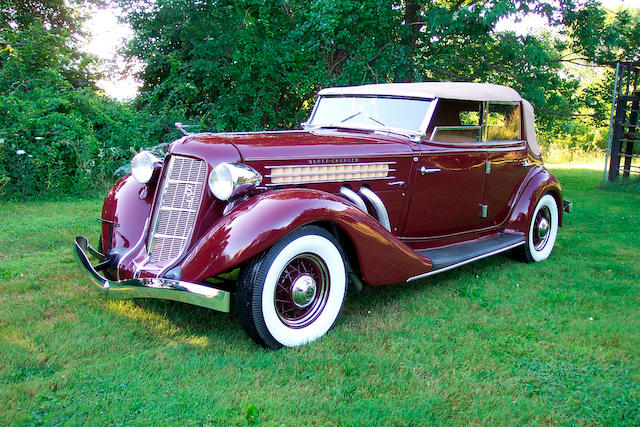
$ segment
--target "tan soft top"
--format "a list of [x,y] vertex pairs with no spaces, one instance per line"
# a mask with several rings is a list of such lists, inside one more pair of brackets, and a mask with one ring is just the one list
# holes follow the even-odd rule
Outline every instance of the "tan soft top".
[[521,97],[515,90],[505,86],[481,83],[455,82],[425,82],[421,83],[404,83],[376,84],[357,86],[328,88],[320,90],[319,95],[375,95],[427,98],[429,99],[436,98],[477,101],[522,101]]
[[456,82],[423,82],[419,83],[402,83],[374,84],[358,86],[326,88],[320,91],[318,95],[348,95],[395,96],[431,99],[436,98],[476,101],[490,101],[523,102],[524,133],[531,151],[536,155],[540,156],[540,150],[536,138],[534,122],[534,111],[532,105],[521,97],[514,89],[505,86],[482,83]]

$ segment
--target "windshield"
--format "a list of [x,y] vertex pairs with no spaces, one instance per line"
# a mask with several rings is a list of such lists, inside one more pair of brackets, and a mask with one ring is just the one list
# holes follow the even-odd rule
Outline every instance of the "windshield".
[[414,99],[364,96],[322,96],[319,101],[313,116],[307,125],[319,127],[348,127],[370,129],[390,129],[403,130],[413,134],[419,134],[431,101]]

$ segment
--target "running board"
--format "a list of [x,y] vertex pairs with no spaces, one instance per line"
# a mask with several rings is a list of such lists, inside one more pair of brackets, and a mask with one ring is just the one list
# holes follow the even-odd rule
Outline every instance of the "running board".
[[433,264],[433,270],[423,274],[409,278],[407,282],[417,280],[450,270],[455,268],[517,247],[525,243],[523,234],[508,233],[504,233],[499,236],[481,240],[439,248],[416,251],[421,255],[430,259]]

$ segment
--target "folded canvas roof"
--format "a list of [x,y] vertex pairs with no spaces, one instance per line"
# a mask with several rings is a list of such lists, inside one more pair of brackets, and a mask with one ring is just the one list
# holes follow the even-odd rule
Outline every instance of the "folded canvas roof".
[[483,83],[455,82],[421,82],[419,83],[400,83],[374,84],[358,86],[340,87],[327,88],[320,90],[319,95],[323,96],[330,95],[381,96],[395,96],[431,99],[438,98],[458,100],[482,101],[522,102],[523,106],[524,129],[525,137],[532,152],[540,156],[540,151],[537,141],[535,131],[533,106],[525,100],[513,89],[505,86]]
[[430,99],[437,98],[477,101],[522,101],[521,96],[513,89],[505,86],[482,83],[454,82],[423,82],[421,83],[404,83],[374,84],[358,86],[326,88],[320,91],[318,95],[373,95],[411,97],[426,98]]

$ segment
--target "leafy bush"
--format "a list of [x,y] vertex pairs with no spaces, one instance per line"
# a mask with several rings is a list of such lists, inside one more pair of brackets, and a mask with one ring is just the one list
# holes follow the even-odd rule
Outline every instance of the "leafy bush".
[[92,58],[78,53],[68,32],[47,30],[42,23],[36,23],[8,34],[5,42],[7,47],[2,53],[0,65],[0,195],[4,198],[22,198],[45,195],[82,194],[103,188],[113,181],[112,174],[116,167],[129,160],[135,149],[157,143],[149,140],[151,123],[146,116],[129,105],[112,100],[95,89],[91,83],[96,77],[92,72]]

